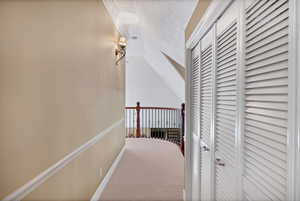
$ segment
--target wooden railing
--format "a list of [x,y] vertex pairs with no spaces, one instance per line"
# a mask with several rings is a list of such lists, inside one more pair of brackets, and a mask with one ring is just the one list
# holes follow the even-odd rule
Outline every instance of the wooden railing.
[[185,107],[183,103],[181,108],[152,107],[141,107],[138,101],[136,107],[126,107],[125,112],[126,137],[133,137],[138,138],[142,137],[147,138],[156,138],[165,140],[173,142],[179,145],[181,149],[182,153],[184,153],[184,127]]

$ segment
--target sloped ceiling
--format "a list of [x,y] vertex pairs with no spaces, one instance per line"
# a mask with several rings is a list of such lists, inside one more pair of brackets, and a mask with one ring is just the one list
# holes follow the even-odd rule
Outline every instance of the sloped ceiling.
[[185,35],[185,28],[190,18],[197,3],[197,0],[103,0],[108,10],[120,32],[128,39],[127,56],[127,60],[130,61],[130,58],[138,56],[143,57],[145,61],[149,64],[157,74],[178,97],[182,102],[184,99],[184,80],[178,72],[165,56],[166,55],[180,65],[184,67],[185,53],[184,55]]
[[174,60],[166,54],[162,52],[163,54],[173,66],[181,76],[185,81],[185,68],[181,65],[179,64]]

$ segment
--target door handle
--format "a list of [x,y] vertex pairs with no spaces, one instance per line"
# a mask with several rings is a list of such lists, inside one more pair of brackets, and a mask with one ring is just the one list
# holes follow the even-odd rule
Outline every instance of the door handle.
[[223,167],[226,165],[224,164],[226,163],[222,162],[223,161],[219,158],[216,159],[216,164]]

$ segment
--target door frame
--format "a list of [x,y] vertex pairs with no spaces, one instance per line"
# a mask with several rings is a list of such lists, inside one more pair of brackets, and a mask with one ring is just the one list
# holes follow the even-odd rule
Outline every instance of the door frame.
[[[297,101],[296,99],[297,107],[297,121],[295,126],[297,126],[296,130],[297,134],[297,150],[296,157],[298,161],[297,160],[296,171],[297,175],[295,175],[297,179],[297,181],[295,185],[296,192],[295,193],[295,200],[300,200],[300,81],[296,79],[297,83],[296,85],[297,91]],[[299,56],[300,52],[300,12],[299,14],[300,8],[300,1],[294,0],[292,1],[294,1],[296,5],[294,5],[294,6],[296,10],[294,11],[295,15],[295,25],[294,23],[295,29],[296,41],[297,47],[295,51],[296,56],[295,58],[296,60],[294,68],[298,70],[297,71],[296,74],[299,79],[300,77],[300,68],[299,70],[300,60]]]
[[300,78],[299,59],[299,52],[300,45],[299,41],[300,33],[300,26],[299,21],[300,14],[296,12],[300,10],[300,4],[299,0],[290,0],[289,3],[289,76],[289,95],[288,99],[289,103],[288,114],[289,121],[288,126],[288,162],[288,200],[293,200],[295,201],[300,199],[300,134],[300,81],[297,79]]

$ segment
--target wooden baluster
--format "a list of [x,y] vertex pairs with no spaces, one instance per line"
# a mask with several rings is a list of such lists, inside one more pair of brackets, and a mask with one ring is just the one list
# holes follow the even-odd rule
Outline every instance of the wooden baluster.
[[142,137],[145,137],[145,111],[143,108],[142,113]]
[[[180,109],[178,110],[177,111],[177,124],[176,126],[179,130],[181,134],[181,126],[180,128],[181,120],[181,109]],[[179,135],[178,141],[181,146],[180,142],[181,144],[181,135]]]
[[125,107],[125,137],[128,137],[128,134],[127,130],[128,132],[127,127],[128,127],[127,123],[128,119],[127,114],[127,110]]
[[159,110],[155,109],[155,132],[156,130],[155,134],[155,138],[159,138],[159,135],[158,122],[159,124],[158,119],[158,111]]
[[164,135],[166,141],[167,139],[167,135],[166,122],[166,110],[163,111],[163,117],[164,125],[165,137]]
[[135,110],[132,110],[132,124],[133,128],[132,126],[133,130],[132,128],[133,136],[134,137],[136,137],[136,133],[135,120]]
[[[151,131],[153,127],[153,109],[151,109]],[[152,135],[150,134],[151,139],[152,137]]]
[[137,136],[136,136],[138,139],[141,135],[140,122],[140,102],[137,102],[137,108],[136,106],[137,116],[137,123],[136,121],[137,125]]
[[140,111],[140,118],[141,126],[140,124],[141,128],[141,137],[145,136],[144,135],[144,111],[142,108]]
[[129,116],[129,122],[128,120],[129,126],[129,137],[131,137],[131,120],[132,116],[131,113],[131,109],[128,110]]
[[159,118],[158,116],[159,120],[159,126],[160,130],[159,128],[160,132],[160,139],[162,139],[162,121],[161,114],[162,110],[160,108],[159,110]]
[[[149,136],[151,133],[150,124],[150,114],[151,110],[148,109],[147,111],[148,115],[148,126],[147,127],[148,131],[147,135],[148,133],[147,137],[149,138]],[[150,133],[149,133],[149,132],[150,132]]]
[[181,107],[181,150],[184,156],[184,137],[185,133],[184,135],[185,131],[185,104],[183,103]]
[[130,136],[134,137],[135,135],[135,131],[134,118],[134,111],[133,110],[129,110],[131,111],[131,129],[132,135]]

